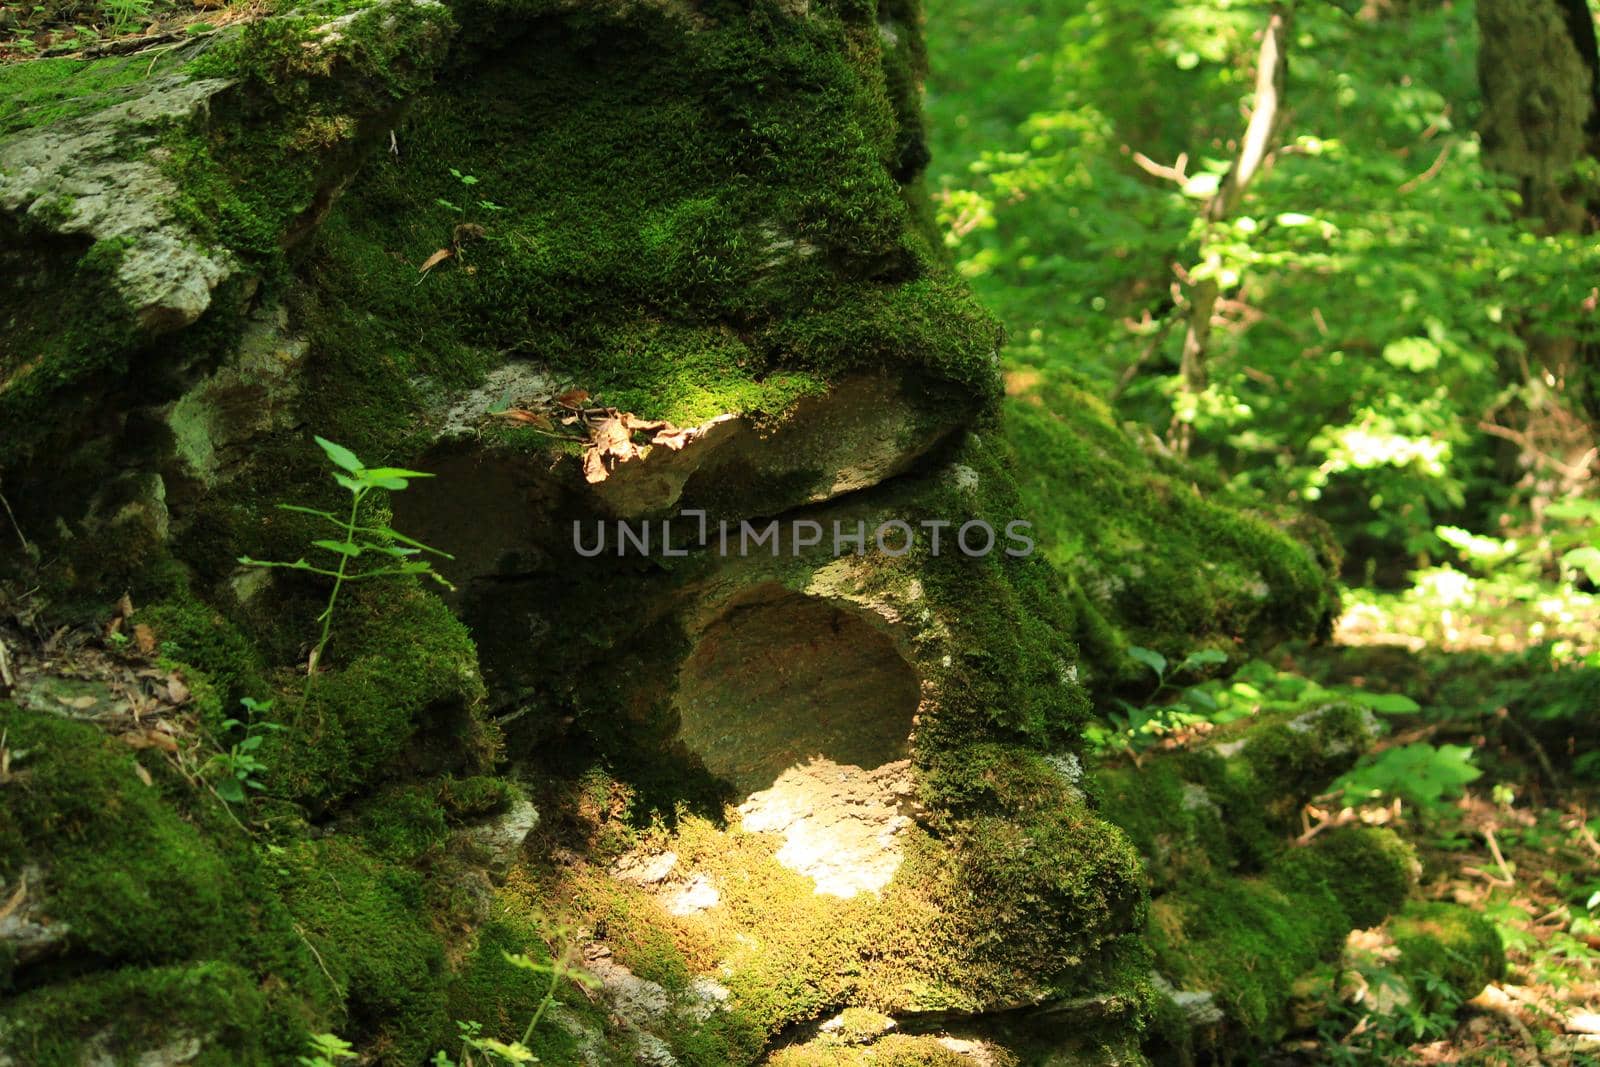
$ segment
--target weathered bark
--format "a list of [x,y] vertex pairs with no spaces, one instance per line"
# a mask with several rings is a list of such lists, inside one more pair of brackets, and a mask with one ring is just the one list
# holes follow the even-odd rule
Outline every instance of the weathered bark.
[[[1584,185],[1574,177],[1574,166],[1600,149],[1596,41],[1593,21],[1583,0],[1482,0],[1476,9],[1480,29],[1479,78],[1487,106],[1480,127],[1486,161],[1491,167],[1519,179],[1528,223],[1549,234],[1593,232],[1597,222],[1596,205],[1588,201]],[[1600,414],[1595,393],[1596,355],[1575,337],[1527,327],[1528,358],[1508,371],[1523,383],[1523,402],[1486,427],[1516,445],[1517,495],[1532,508],[1536,528],[1545,504],[1584,491],[1600,458],[1592,420]]]

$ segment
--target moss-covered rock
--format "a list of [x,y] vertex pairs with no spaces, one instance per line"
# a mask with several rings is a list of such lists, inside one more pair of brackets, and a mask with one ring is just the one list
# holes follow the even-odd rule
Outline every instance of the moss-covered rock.
[[1148,451],[1116,424],[1109,409],[1087,389],[1060,378],[1021,371],[1014,376],[1005,419],[1007,440],[1024,460],[1017,477],[1027,513],[1036,520],[1041,551],[1065,578],[1077,617],[1073,634],[1083,649],[1086,682],[1105,689],[1142,681],[1142,668],[1125,653],[1130,644],[1159,650],[1175,663],[1201,648],[1219,650],[1236,660],[1239,647],[1259,647],[1290,636],[1326,635],[1339,603],[1333,583],[1338,550],[1303,517],[1280,515],[1246,500],[1233,499],[1224,487],[1152,447]]
[[1387,931],[1401,954],[1395,969],[1410,979],[1414,988],[1425,986],[1421,979],[1426,977],[1446,983],[1462,1001],[1474,997],[1487,985],[1503,978],[1506,965],[1504,949],[1494,924],[1480,914],[1466,907],[1446,902],[1413,901],[1391,919]]
[[[778,1054],[798,1063],[942,1064],[965,1039],[988,1052],[1122,1061],[1159,1001],[1145,929],[1174,981],[1207,983],[1235,1016],[1264,1027],[1278,1010],[1267,977],[1236,974],[1245,954],[1281,950],[1280,970],[1321,958],[1331,938],[1394,894],[1393,851],[1363,833],[1280,854],[1293,797],[1364,738],[1365,723],[1338,707],[1275,720],[1241,743],[1152,772],[1149,804],[1108,823],[1090,795],[1134,797],[1138,780],[1084,782],[1081,760],[1091,681],[1114,687],[1126,643],[1183,651],[1316,631],[1331,606],[1320,560],[1266,520],[1200,497],[1177,464],[1147,456],[1078,395],[1018,407],[1010,443],[997,423],[999,331],[941,259],[921,197],[919,10],[904,0],[700,5],[461,0],[312,6],[256,20],[147,77],[99,63],[0,72],[26,91],[0,113],[0,240],[5,240],[0,375],[0,468],[42,560],[41,595],[91,643],[123,591],[138,657],[192,679],[175,766],[39,709],[4,709],[12,757],[0,877],[33,880],[47,906],[18,913],[65,928],[3,958],[25,990],[0,1045],[24,1063],[194,1046],[196,1062],[289,1063],[311,1032],[339,1031],[376,1064],[420,1063],[473,1021],[483,1037],[514,1041],[552,995],[530,1044],[547,1062],[747,1064],[826,1018],[896,1017],[915,1035],[849,1027]],[[363,505],[357,519],[436,543],[454,593],[364,574],[340,590],[326,650],[306,664],[330,592],[325,575],[237,565],[331,551],[318,509],[342,499],[308,433],[440,476]],[[664,516],[679,508],[787,527],[753,551],[625,554],[575,552],[571,522]],[[583,435],[622,413],[681,426],[585,468]],[[1136,846],[1173,857],[1163,881],[1195,875],[1150,912]],[[228,807],[206,785],[238,767],[261,796]],[[599,990],[546,980],[553,955],[593,970]],[[271,699],[270,727],[227,723],[239,698]],[[1045,561],[1010,534],[1032,512],[1045,521]],[[151,995],[174,1009],[162,1024],[138,1021]],[[969,521],[1000,541],[968,551]],[[5,574],[35,578],[36,561],[4,561]],[[46,168],[62,143],[93,149]],[[52,314],[70,288],[83,315]]]
[[1400,908],[1415,884],[1419,866],[1410,848],[1390,831],[1358,826],[1330,828],[1293,847],[1301,806],[1357,760],[1381,730],[1372,713],[1352,705],[1311,701],[1254,715],[1220,728],[1196,749],[1146,755],[1142,766],[1102,768],[1090,783],[1107,817],[1125,830],[1147,859],[1152,898],[1148,931],[1157,972],[1167,984],[1155,1022],[1156,1043],[1181,1049],[1240,1046],[1276,1040],[1291,1024],[1294,1011],[1293,983],[1315,965],[1336,962],[1348,932],[1376,925]]

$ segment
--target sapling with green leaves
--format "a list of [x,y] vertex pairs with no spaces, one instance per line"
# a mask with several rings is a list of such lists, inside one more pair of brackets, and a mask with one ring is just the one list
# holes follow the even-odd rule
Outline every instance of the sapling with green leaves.
[[332,1033],[317,1033],[309,1036],[311,1056],[299,1056],[296,1063],[301,1067],[336,1067],[340,1062],[360,1059],[351,1044]]
[[268,732],[285,729],[282,725],[259,717],[271,710],[272,702],[245,697],[240,700],[246,714],[246,719],[229,718],[221,724],[224,732],[242,728],[245,736],[225,753],[218,754],[212,761],[218,779],[214,787],[217,796],[229,804],[243,804],[247,795],[246,788],[259,790],[265,788],[256,775],[267,767],[255,754]]
[[[318,436],[314,438],[334,468],[332,478],[351,495],[349,513],[343,516],[308,506],[279,503],[278,509],[313,516],[333,526],[339,536],[312,540],[311,545],[333,555],[333,566],[318,566],[301,557],[292,562],[258,560],[244,555],[237,561],[246,566],[302,571],[333,579],[327,604],[317,619],[321,631],[308,660],[304,701],[309,702],[312,685],[331,636],[335,610],[344,584],[391,576],[422,576],[453,589],[446,579],[433,570],[429,560],[419,558],[424,552],[447,560],[454,557],[384,525],[366,525],[361,522],[361,506],[371,493],[380,490],[396,492],[405,490],[413,479],[433,477],[426,473],[391,467],[366,467],[352,450]],[[372,568],[353,569],[365,557],[379,557],[386,562]]]

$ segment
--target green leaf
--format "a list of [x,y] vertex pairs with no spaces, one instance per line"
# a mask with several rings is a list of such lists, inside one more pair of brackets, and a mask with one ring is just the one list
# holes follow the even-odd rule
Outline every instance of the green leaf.
[[362,473],[362,478],[387,489],[403,489],[407,487],[406,483],[408,479],[431,478],[433,474],[400,468],[383,467],[366,469]]
[[1562,560],[1565,565],[1574,569],[1584,571],[1590,582],[1600,585],[1600,549],[1592,546],[1586,546],[1569,551],[1563,555]]
[[1445,745],[1436,747],[1425,743],[1416,743],[1384,751],[1370,762],[1359,765],[1336,782],[1334,786],[1355,799],[1374,799],[1385,796],[1397,796],[1425,809],[1440,807],[1446,799],[1461,795],[1467,784],[1479,778],[1482,772],[1472,764],[1473,750],[1466,746]]
[[1351,696],[1353,701],[1376,712],[1383,714],[1412,714],[1421,710],[1420,705],[1412,699],[1402,694],[1383,694],[1358,691]]
[[358,480],[343,474],[335,473],[333,477],[337,483],[349,491],[358,495],[366,491],[371,487]]
[[317,435],[313,438],[333,463],[347,471],[354,473],[362,471],[362,464],[358,457],[350,450]]
[[281,510],[312,515],[326,519],[343,528],[345,520],[338,516],[326,511],[298,505],[280,503],[275,506]]
[[215,786],[215,791],[220,798],[229,803],[242,804],[245,800],[245,794],[237,778],[229,777],[218,781]]
[[360,531],[375,534],[441,557],[452,560],[456,557],[448,553],[385,526],[383,527],[357,527]]
[[240,752],[249,752],[259,747],[263,740],[263,736],[258,734],[253,734],[243,739],[237,747]]
[[1163,680],[1168,664],[1167,659],[1158,652],[1139,646],[1129,646],[1128,653],[1130,657],[1152,669]]
[[1413,337],[1395,341],[1386,345],[1382,353],[1382,358],[1392,366],[1418,373],[1434,369],[1439,365],[1442,354],[1437,344],[1426,338]]
[[1227,655],[1220,650],[1208,650],[1195,651],[1186,656],[1180,667],[1180,670],[1192,670],[1207,666],[1224,665],[1228,659]]
[[362,555],[362,548],[356,544],[346,541],[323,540],[319,539],[311,542],[316,546],[347,557],[354,558]]

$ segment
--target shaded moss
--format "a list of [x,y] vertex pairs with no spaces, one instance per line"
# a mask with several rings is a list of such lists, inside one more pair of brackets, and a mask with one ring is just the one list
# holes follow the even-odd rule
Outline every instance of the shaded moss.
[[184,966],[116,970],[26,993],[9,1003],[0,1026],[0,1051],[34,1067],[78,1067],[85,1063],[181,1062],[199,1067],[259,1067],[286,1062],[290,1048],[272,1041],[274,1029],[266,999],[253,975],[230,963],[207,962]]
[[479,718],[482,692],[474,647],[464,627],[437,598],[409,580],[387,579],[347,590],[336,640],[330,644],[330,661],[314,680],[309,704],[298,704],[298,689],[280,696],[290,730],[272,736],[264,747],[273,787],[317,805],[326,805],[371,782],[416,771],[445,771],[475,765],[493,753],[495,738]]
[[1448,983],[1462,1000],[1474,997],[1488,984],[1504,977],[1506,965],[1505,953],[1494,923],[1468,908],[1446,902],[1412,901],[1390,921],[1389,931],[1402,956],[1396,968],[1408,976],[1428,975]]
[[184,960],[230,941],[230,905],[236,902],[228,863],[194,828],[164,803],[159,790],[140,781],[131,749],[108,742],[95,727],[0,705],[0,718],[10,750],[26,754],[15,763],[21,778],[5,790],[3,799],[14,845],[0,856],[0,869],[8,882],[18,879],[24,859],[44,866],[51,917],[69,926],[71,945],[104,961],[146,963]]
[[380,1063],[407,1064],[418,1062],[447,1040],[449,1028],[443,1003],[447,976],[441,940],[428,924],[421,878],[416,873],[376,860],[351,841],[328,839],[294,843],[280,856],[281,870],[278,890],[325,971],[319,981],[334,986],[348,1019],[341,1032],[372,1047]]
[[1266,643],[1289,636],[1325,633],[1338,606],[1328,559],[1215,488],[1203,494],[1194,482],[1199,475],[1170,463],[1166,472],[1117,426],[1106,406],[1082,388],[1020,371],[1017,397],[1006,405],[1007,440],[1027,461],[1017,475],[1026,512],[1037,521],[1041,552],[1077,590],[1080,640],[1096,654],[1086,669],[1097,688],[1143,683],[1142,668],[1125,654],[1128,644],[1154,648],[1175,662],[1198,648],[1215,648],[1235,656],[1238,642]]
[[138,609],[129,624],[148,626],[156,640],[160,655],[202,670],[214,687],[223,711],[232,713],[242,696],[260,697],[266,693],[265,666],[256,648],[238,627],[213,608],[192,597],[154,603]]
[[1350,929],[1371,924],[1399,907],[1411,885],[1415,861],[1408,848],[1388,830],[1354,827],[1337,831],[1291,852],[1256,878],[1212,874],[1195,876],[1153,903],[1149,931],[1158,969],[1181,989],[1213,991],[1229,1017],[1250,1039],[1271,1041],[1286,1024],[1293,982],[1316,964],[1336,957]]
[[[36,869],[29,884],[51,920],[68,930],[59,953],[29,964],[25,984],[38,987],[41,975],[55,982],[15,999],[0,1030],[0,1048],[30,1063],[80,1063],[85,1044],[106,1030],[116,1051],[134,1049],[149,1036],[182,1034],[203,1039],[205,1051],[197,1063],[277,1063],[303,1048],[305,1032],[324,1024],[337,999],[319,983],[317,962],[272,888],[272,873],[227,816],[158,760],[146,759],[150,785],[138,773],[133,752],[92,726],[0,705],[0,721],[12,759],[11,777],[0,799],[0,879],[13,884],[23,862]],[[0,985],[10,982],[8,958]]]
[[425,789],[402,786],[388,789],[361,806],[357,821],[363,843],[385,857],[403,863],[414,862],[445,842],[448,834],[444,810]]

